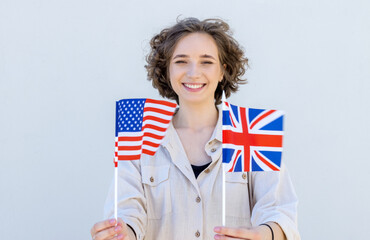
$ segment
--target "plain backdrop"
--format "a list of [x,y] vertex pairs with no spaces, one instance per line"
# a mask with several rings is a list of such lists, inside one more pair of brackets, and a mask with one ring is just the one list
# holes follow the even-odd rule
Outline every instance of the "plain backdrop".
[[242,86],[239,92],[230,99],[232,103],[248,107],[281,109],[286,112],[284,151],[283,159],[288,167],[299,198],[299,227],[303,240],[324,240],[367,239],[370,234],[368,223],[370,213],[369,168],[370,129],[368,122],[370,107],[370,3],[366,0],[314,0],[308,1],[286,0],[207,0],[203,1],[77,0],[0,0],[0,238],[6,240],[36,239],[71,240],[90,239],[90,229],[94,223],[102,219],[104,201],[113,176],[114,127],[115,101],[122,98],[139,97],[160,98],[146,78],[145,57],[149,50],[148,42],[155,33],[175,23],[178,16],[199,18],[220,17],[228,22],[250,61],[250,68],[246,73],[249,84]]

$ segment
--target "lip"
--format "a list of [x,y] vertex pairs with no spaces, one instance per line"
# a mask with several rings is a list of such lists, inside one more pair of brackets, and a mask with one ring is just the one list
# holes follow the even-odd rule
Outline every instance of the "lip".
[[[182,84],[187,91],[194,92],[198,92],[202,90],[206,85],[207,84],[202,83],[182,83]],[[197,88],[191,88],[187,86],[186,85],[186,84],[189,85],[201,85],[201,87]]]

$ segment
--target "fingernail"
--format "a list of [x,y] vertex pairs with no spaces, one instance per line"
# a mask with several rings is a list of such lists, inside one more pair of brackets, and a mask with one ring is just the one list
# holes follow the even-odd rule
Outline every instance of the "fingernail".
[[115,219],[112,219],[108,222],[113,225],[115,223]]
[[220,236],[219,235],[215,235],[214,239],[215,238],[216,239],[220,239]]
[[216,232],[220,232],[221,230],[221,228],[219,227],[215,227],[214,230]]
[[122,229],[120,228],[122,227],[118,226],[116,228],[115,226],[115,231],[118,232]]
[[117,236],[117,239],[123,239],[123,235],[121,234]]

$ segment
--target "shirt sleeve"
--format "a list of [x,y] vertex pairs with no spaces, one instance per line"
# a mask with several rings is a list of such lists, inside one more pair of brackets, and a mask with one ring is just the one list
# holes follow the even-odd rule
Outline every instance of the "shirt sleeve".
[[[120,161],[118,164],[118,176],[117,180],[118,184],[117,196],[117,215],[134,230],[137,240],[141,240],[144,238],[147,221],[147,213],[146,200],[142,184],[140,166],[140,160],[134,161]],[[114,217],[114,178],[107,196],[104,208],[104,218],[106,219]]]
[[300,240],[300,237],[297,226],[297,208],[298,200],[287,169],[283,163],[280,172],[253,172],[252,175],[253,199],[254,205],[251,218],[252,226],[255,227],[263,223],[270,222],[274,222],[278,223],[284,232],[288,240]]

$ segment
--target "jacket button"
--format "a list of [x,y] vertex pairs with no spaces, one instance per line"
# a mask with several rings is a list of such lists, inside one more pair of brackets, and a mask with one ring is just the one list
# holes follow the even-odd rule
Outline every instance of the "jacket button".
[[198,230],[195,234],[195,235],[197,238],[200,237],[200,232]]
[[245,178],[247,177],[245,173],[243,173],[242,176],[243,179],[247,179]]
[[212,148],[211,151],[212,153],[216,152],[216,148]]
[[198,196],[196,199],[197,204],[198,203],[201,202],[201,198]]
[[154,178],[152,177],[150,177],[150,182],[154,182]]

